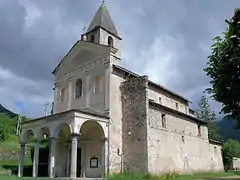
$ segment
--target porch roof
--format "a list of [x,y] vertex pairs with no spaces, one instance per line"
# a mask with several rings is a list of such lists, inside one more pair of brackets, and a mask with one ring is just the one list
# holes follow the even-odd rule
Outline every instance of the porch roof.
[[54,114],[47,116],[40,117],[35,119],[23,122],[22,123],[22,124],[26,124],[42,120],[53,119],[58,118],[56,117],[68,114],[75,113],[75,112],[84,114],[93,116],[105,119],[109,119],[110,117],[106,115],[101,114],[97,112],[92,111],[88,111],[88,109],[81,110],[77,109],[73,109],[71,110],[70,110]]

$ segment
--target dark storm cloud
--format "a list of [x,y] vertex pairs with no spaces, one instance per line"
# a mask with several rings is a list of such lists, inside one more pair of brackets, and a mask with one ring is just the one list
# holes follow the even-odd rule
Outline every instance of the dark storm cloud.
[[[220,0],[205,1],[173,0],[165,1],[151,0],[147,2],[143,0],[118,0],[114,1],[107,1],[106,3],[121,37],[123,38],[122,45],[123,65],[140,73],[147,73],[151,78],[175,91],[183,94],[193,101],[198,100],[205,87],[208,86],[208,80],[202,69],[206,64],[206,58],[209,54],[209,48],[213,36],[217,35],[224,30],[224,19],[232,16],[234,8],[240,4],[237,0],[228,1]],[[52,102],[52,77],[51,73],[55,66],[79,38],[83,27],[88,26],[93,16],[102,1],[98,0],[50,0],[0,0],[0,64],[1,76],[0,81],[1,85],[0,90],[0,103],[15,111],[20,112],[13,102],[25,103],[25,110],[21,110],[21,113],[32,116],[38,116],[43,114],[41,105],[46,102]]]

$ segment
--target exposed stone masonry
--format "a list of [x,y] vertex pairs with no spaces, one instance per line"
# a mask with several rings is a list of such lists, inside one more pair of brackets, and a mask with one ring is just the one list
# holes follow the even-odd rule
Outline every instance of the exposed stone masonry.
[[148,100],[147,92],[148,76],[143,76],[141,77],[137,77],[131,78],[122,83],[120,88],[122,96],[122,109],[123,113],[122,124],[123,154],[123,168],[130,172],[142,172],[140,173],[148,172],[148,159],[147,136],[147,122]]

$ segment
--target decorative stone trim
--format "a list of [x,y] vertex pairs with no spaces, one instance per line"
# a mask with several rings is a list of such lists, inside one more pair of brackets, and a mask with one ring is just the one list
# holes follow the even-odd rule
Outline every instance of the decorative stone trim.
[[78,66],[74,69],[70,71],[69,72],[64,74],[65,75],[57,76],[55,78],[55,84],[56,84],[64,80],[67,80],[68,78],[77,74],[80,72],[89,71],[91,70],[93,66],[95,66],[99,64],[107,63],[108,61],[107,56],[106,58],[107,54],[106,53],[106,56],[99,58],[97,58],[93,60],[90,62],[88,62],[84,64],[82,64]]

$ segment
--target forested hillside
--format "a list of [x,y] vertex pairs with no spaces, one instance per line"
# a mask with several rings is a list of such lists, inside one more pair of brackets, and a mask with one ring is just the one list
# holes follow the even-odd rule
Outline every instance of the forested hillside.
[[18,115],[9,110],[4,107],[0,104],[0,113],[3,113],[9,115],[7,116],[14,117]]
[[240,130],[235,130],[234,127],[235,123],[236,125],[236,121],[232,119],[230,120],[222,120],[218,122],[217,121],[217,126],[219,127],[221,135],[224,141],[228,141],[226,140],[231,139],[240,140]]

